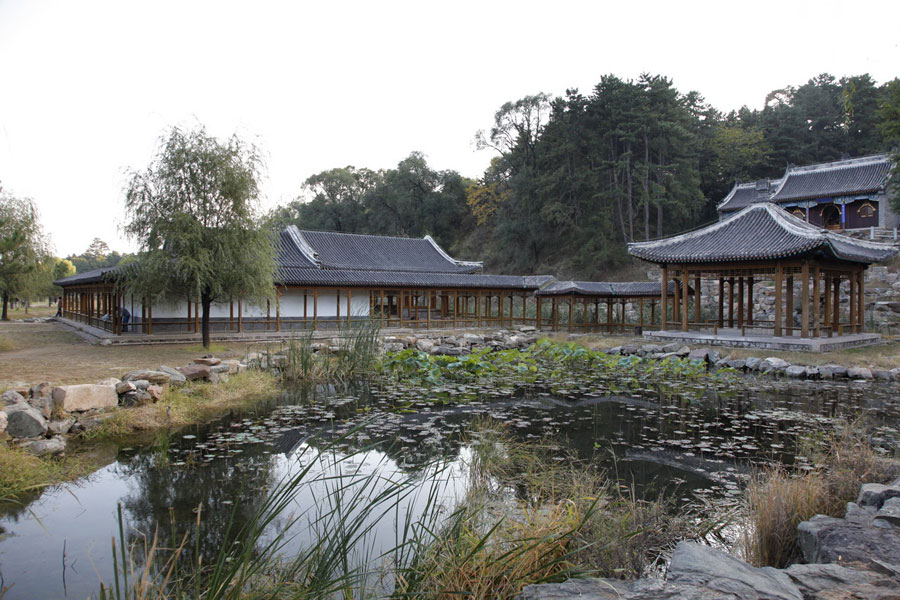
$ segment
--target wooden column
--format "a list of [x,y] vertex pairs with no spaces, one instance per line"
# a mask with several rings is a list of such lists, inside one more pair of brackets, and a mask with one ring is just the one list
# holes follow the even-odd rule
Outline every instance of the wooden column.
[[813,305],[813,333],[814,337],[819,337],[821,333],[821,290],[820,285],[821,273],[820,268],[817,263],[813,270],[813,297],[812,301]]
[[267,307],[265,326],[265,331],[268,331],[270,327],[271,315],[271,304],[270,299],[266,298],[266,309]]
[[747,308],[746,323],[751,326],[753,322],[753,293],[754,279],[752,276],[747,278]]
[[147,302],[148,302],[147,306],[147,310],[148,324],[147,331],[148,335],[152,333],[152,326],[153,322],[152,315],[152,301],[148,296]]
[[661,284],[661,330],[667,330],[667,300],[668,278],[668,270],[667,265],[663,265],[661,271],[662,271]]
[[196,335],[199,331],[199,307],[200,309],[199,303],[195,302],[194,305],[194,332]]
[[431,327],[431,315],[433,304],[432,305],[434,295],[430,290],[426,294],[426,326],[429,330]]
[[678,328],[678,325],[681,318],[681,284],[677,275],[673,274],[674,290],[673,301],[673,305],[671,313],[671,320],[675,328]]
[[857,325],[857,305],[858,285],[857,274],[851,271],[849,274],[850,287],[849,306],[849,333],[854,333]]
[[573,322],[574,320],[573,315],[573,311],[574,297],[569,295],[568,310],[568,331],[571,332],[573,331]]
[[542,296],[536,296],[536,326],[539,331],[542,330]]
[[352,324],[352,288],[347,288],[347,324],[349,328]]
[[738,278],[738,302],[737,306],[738,318],[738,328],[742,329],[744,324],[744,277],[742,276]]
[[318,326],[318,313],[317,308],[318,292],[318,288],[313,288],[313,331],[317,330]]
[[639,297],[639,324],[642,328],[644,324],[644,302],[643,297]]
[[[682,331],[684,332],[688,331],[689,315],[689,276],[687,268],[683,264],[681,273],[682,277],[683,298],[682,315]],[[624,302],[623,305],[623,313],[622,318],[624,323],[625,318],[624,311]]]
[[239,299],[238,304],[238,328],[237,330],[240,334],[242,331],[242,327],[243,323],[242,318],[242,299]]
[[[831,289],[832,278],[827,275],[824,278],[824,303],[823,326],[827,329],[831,327]],[[829,338],[830,336],[830,330],[829,332]]]
[[552,311],[551,309],[552,317],[552,327],[554,331],[558,331],[558,297],[553,295],[552,300]]
[[802,281],[801,286],[801,337],[805,338],[809,337],[809,280],[810,272],[808,260],[804,260],[802,264],[801,279]]
[[655,303],[656,302],[651,299],[650,306],[651,311],[650,316],[650,324],[652,327],[655,323]]
[[729,328],[733,328],[735,323],[734,322],[734,296],[735,278],[730,276],[728,285],[729,287],[728,314],[728,318]]
[[832,329],[833,334],[839,334],[840,320],[840,275],[838,275],[833,278],[833,286]]
[[774,328],[774,336],[778,337],[782,335],[782,304],[783,282],[783,271],[781,263],[779,262],[776,267],[775,280],[775,305]]
[[718,326],[720,329],[724,327],[724,289],[725,283],[724,278],[720,276],[718,279]]
[[228,331],[233,331],[234,329],[234,304],[232,299],[230,302],[229,323]]
[[276,290],[276,332],[280,332],[281,327],[280,312],[280,291],[277,287]]
[[793,299],[793,292],[794,284],[793,276],[788,276],[786,279],[786,297],[785,320],[785,328],[789,336],[793,335],[794,324],[793,319],[794,306]]
[[857,312],[858,318],[858,324],[857,333],[861,333],[864,331],[865,323],[865,268],[860,268],[857,274],[858,278],[858,290],[857,288],[858,306]]
[[702,294],[701,291],[701,277],[699,273],[695,275],[694,286],[694,295],[695,323],[700,323],[702,318],[701,309]]

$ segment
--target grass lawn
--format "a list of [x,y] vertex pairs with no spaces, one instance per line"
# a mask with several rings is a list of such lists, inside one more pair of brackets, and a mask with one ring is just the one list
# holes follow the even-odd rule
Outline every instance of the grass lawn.
[[[0,322],[0,390],[16,385],[49,382],[59,384],[91,383],[110,377],[120,377],[127,371],[140,368],[156,369],[163,363],[177,368],[206,353],[200,345],[101,346],[89,344],[76,334],[57,323],[30,323]],[[228,345],[214,344],[212,350],[218,357],[241,357],[246,350],[248,343],[229,343]]]
[[48,307],[45,301],[30,305],[27,314],[21,306],[14,311],[10,305],[8,308],[8,319],[13,320],[38,317],[38,318],[55,316],[58,309],[56,305]]

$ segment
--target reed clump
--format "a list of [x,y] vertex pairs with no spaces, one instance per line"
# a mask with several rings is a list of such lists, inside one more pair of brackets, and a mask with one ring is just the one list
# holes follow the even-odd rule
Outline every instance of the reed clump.
[[808,437],[801,443],[799,452],[810,456],[812,467],[801,470],[780,466],[766,468],[748,487],[745,496],[746,511],[748,518],[747,528],[742,543],[745,556],[753,565],[783,568],[799,560],[801,556],[797,541],[799,523],[819,514],[837,517],[844,516],[847,503],[855,500],[863,483],[883,483],[900,476],[900,463],[893,452],[872,444],[867,424],[862,420],[850,423],[841,423],[833,430]]

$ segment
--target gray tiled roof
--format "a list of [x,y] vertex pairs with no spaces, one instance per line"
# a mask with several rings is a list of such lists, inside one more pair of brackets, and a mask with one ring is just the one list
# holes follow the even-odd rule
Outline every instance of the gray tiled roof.
[[891,159],[886,155],[873,156],[805,166],[789,168],[781,184],[772,195],[772,201],[779,202],[871,193],[883,189],[892,167]]
[[501,289],[536,290],[553,280],[553,276],[522,276],[455,273],[437,273],[394,271],[370,271],[347,269],[326,269],[281,267],[277,277],[281,285],[312,286],[378,287],[423,287],[442,288]]
[[311,268],[315,268],[316,264],[310,260],[304,252],[300,250],[291,233],[288,229],[280,231],[277,243],[277,261],[280,266]]
[[718,205],[717,210],[721,213],[737,211],[757,202],[768,201],[772,190],[776,189],[781,183],[781,179],[775,180],[768,180],[768,189],[761,194],[757,191],[755,182],[743,183],[736,183],[732,189],[722,202]]
[[898,251],[890,245],[853,239],[815,226],[795,217],[772,203],[758,203],[750,206],[720,222],[695,231],[655,241],[631,243],[627,248],[631,255],[654,263],[691,263],[732,262],[775,259],[817,255],[844,261],[868,264],[885,260],[895,255]]
[[[600,282],[578,281],[556,281],[534,293],[540,296],[551,296],[568,295],[613,298],[648,297],[659,297],[661,292],[661,282]],[[676,282],[670,281],[668,285],[668,294],[673,296]]]
[[409,238],[300,230],[293,228],[294,234],[299,235],[301,244],[305,242],[312,251],[315,264],[326,269],[358,269],[370,271],[392,271],[446,273],[473,273],[482,270],[482,263],[453,260],[428,235],[424,238]]
[[120,267],[107,267],[76,274],[59,280],[54,281],[54,284],[62,286],[71,285],[76,285],[105,282],[109,279],[108,275],[112,274],[118,271]]

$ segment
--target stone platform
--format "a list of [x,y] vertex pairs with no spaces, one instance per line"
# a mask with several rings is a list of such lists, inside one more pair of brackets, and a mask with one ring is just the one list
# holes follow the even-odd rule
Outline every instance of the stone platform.
[[821,337],[809,338],[763,335],[742,335],[739,329],[720,329],[717,333],[697,331],[648,331],[643,334],[644,339],[665,342],[679,342],[688,345],[719,346],[739,348],[751,348],[798,352],[826,352],[856,347],[875,345],[882,342],[882,335],[867,333],[853,334],[831,337]]

